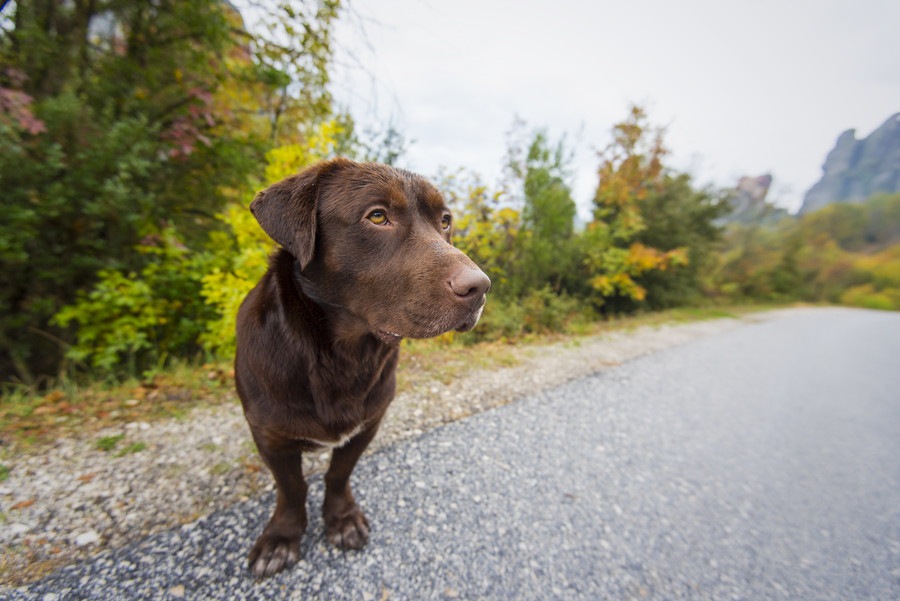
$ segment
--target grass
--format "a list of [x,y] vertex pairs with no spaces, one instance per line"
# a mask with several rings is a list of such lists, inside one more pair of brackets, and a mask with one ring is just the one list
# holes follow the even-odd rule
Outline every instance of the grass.
[[398,371],[398,391],[412,390],[431,381],[438,381],[444,384],[449,384],[465,372],[474,369],[500,369],[518,364],[522,358],[513,344],[501,342],[488,342],[467,346],[457,342],[422,340],[404,340],[401,352],[402,357]]
[[[108,453],[114,450],[124,438],[123,434],[101,437],[96,443],[96,448],[101,451]],[[139,452],[147,448],[146,444],[142,442],[135,442],[125,447],[113,455],[116,457],[122,457],[126,455]]]
[[103,437],[98,440],[96,444],[96,448],[101,451],[105,452],[109,452],[113,450],[124,437],[124,435],[119,435],[109,436]]
[[[91,434],[103,428],[135,422],[185,418],[194,407],[237,402],[230,362],[200,365],[179,363],[146,379],[114,383],[105,382],[80,385],[65,380],[54,389],[37,394],[24,387],[10,389],[0,400],[0,439],[13,441],[24,447],[43,444],[60,437]],[[415,390],[434,381],[447,384],[472,369],[498,370],[519,364],[537,347],[554,343],[579,345],[585,338],[615,331],[628,331],[641,327],[734,317],[775,307],[761,306],[682,308],[602,321],[574,324],[569,333],[527,335],[516,341],[485,342],[466,345],[451,333],[433,340],[405,340],[401,350],[402,358],[398,372],[398,391]],[[119,435],[99,439],[95,445],[103,452],[113,452],[121,440]],[[147,447],[142,443],[135,443],[118,451],[116,457],[139,452]],[[0,482],[9,474],[0,465]]]
[[136,442],[127,446],[114,455],[117,457],[123,457],[127,455],[137,453],[146,449],[147,445],[142,442]]
[[67,382],[39,394],[25,387],[16,387],[5,392],[0,402],[0,439],[12,440],[21,445],[29,446],[46,442],[58,437],[83,433],[87,435],[102,428],[140,421],[152,421],[169,418],[182,419],[196,406],[233,402],[236,398],[231,367],[224,362],[220,364],[190,365],[185,363],[177,364],[167,371],[157,373],[150,378],[117,383],[97,382],[77,386]]

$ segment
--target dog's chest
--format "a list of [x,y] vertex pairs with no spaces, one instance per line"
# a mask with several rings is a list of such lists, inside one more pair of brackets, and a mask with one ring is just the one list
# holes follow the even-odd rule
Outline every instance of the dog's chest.
[[338,435],[337,439],[328,439],[328,440],[305,437],[301,439],[329,449],[340,448],[362,431],[365,425],[364,423],[361,423],[352,429]]
[[332,449],[342,447],[366,428],[380,420],[394,393],[397,349],[367,349],[358,350],[370,352],[340,353],[336,352],[320,355],[316,370],[311,370],[307,399],[312,401],[313,414],[306,413],[305,419],[298,420],[305,426],[294,429],[292,438],[309,442],[315,445]]

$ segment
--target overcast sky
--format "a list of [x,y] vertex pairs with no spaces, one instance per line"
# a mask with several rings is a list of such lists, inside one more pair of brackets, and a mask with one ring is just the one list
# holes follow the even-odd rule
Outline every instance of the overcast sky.
[[732,187],[740,176],[771,173],[775,179],[769,198],[796,211],[806,190],[820,178],[822,162],[841,132],[854,127],[862,138],[900,109],[900,3],[896,0],[758,0],[754,1],[652,0],[609,1],[543,0],[349,0],[350,12],[337,27],[338,64],[334,73],[334,96],[363,126],[392,121],[412,141],[403,165],[431,176],[441,167],[476,170],[491,184],[499,177],[505,153],[506,134],[517,114],[534,128],[546,128],[553,140],[565,134],[576,152],[571,184],[584,216],[596,183],[597,151],[608,143],[611,125],[624,119],[632,102],[644,105],[653,124],[666,126],[671,167],[691,172],[699,183]]

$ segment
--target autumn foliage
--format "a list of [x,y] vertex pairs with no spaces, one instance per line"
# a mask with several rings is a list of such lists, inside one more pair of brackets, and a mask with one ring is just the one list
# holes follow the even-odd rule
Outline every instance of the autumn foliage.
[[864,202],[833,204],[797,219],[788,219],[771,226],[752,225],[734,226],[728,230],[718,262],[715,293],[733,300],[757,299],[774,301],[799,300],[836,303],[875,309],[900,310],[900,194],[876,196]]
[[[234,317],[241,300],[262,274],[273,246],[246,208],[256,191],[319,160],[335,156],[403,163],[403,134],[389,127],[382,137],[357,132],[352,117],[333,106],[328,84],[333,53],[331,31],[342,10],[338,0],[260,3],[251,28],[230,4],[219,0],[55,2],[3,2],[0,11],[0,177],[5,195],[0,229],[0,384],[38,386],[57,376],[116,377],[163,370],[174,361],[228,358],[234,351]],[[489,273],[494,288],[480,327],[465,336],[446,334],[441,341],[516,340],[529,334],[576,329],[595,319],[642,310],[703,303],[809,300],[900,310],[900,196],[885,196],[857,205],[835,205],[813,214],[772,225],[725,226],[722,219],[728,209],[723,192],[696,186],[690,175],[669,168],[663,130],[650,124],[644,109],[635,105],[598,145],[596,186],[589,217],[582,221],[570,185],[568,142],[518,123],[509,137],[504,180],[492,185],[465,168],[433,176],[454,209],[454,242]]]

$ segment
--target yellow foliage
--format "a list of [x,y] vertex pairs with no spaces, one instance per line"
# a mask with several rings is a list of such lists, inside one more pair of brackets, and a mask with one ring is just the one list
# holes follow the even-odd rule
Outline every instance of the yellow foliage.
[[303,144],[290,144],[274,148],[266,154],[267,164],[265,171],[265,179],[268,184],[272,184],[298,172],[304,168],[316,162],[333,156],[340,134],[344,132],[344,128],[335,120],[329,120],[320,124],[317,130],[307,137]]
[[664,271],[671,267],[688,265],[688,249],[684,247],[664,251],[644,245],[634,239],[648,227],[643,214],[645,204],[651,192],[662,190],[666,178],[662,160],[668,152],[662,142],[663,130],[647,126],[644,109],[632,105],[628,119],[613,126],[613,142],[600,154],[602,161],[598,170],[599,180],[594,199],[594,220],[585,233],[586,253],[585,266],[594,274],[590,281],[591,286],[603,297],[619,295],[638,301],[646,300],[647,291],[634,280],[641,275],[653,271]]
[[874,286],[869,284],[853,287],[845,291],[841,296],[840,300],[841,304],[872,309],[885,310],[900,310],[900,288],[894,289],[876,290]]
[[222,234],[214,236],[211,245],[214,251],[233,246],[229,253],[231,257],[230,269],[214,269],[202,279],[202,294],[207,304],[214,306],[220,317],[210,322],[205,333],[201,337],[201,342],[208,348],[224,356],[234,355],[236,314],[244,298],[264,274],[268,263],[268,256],[276,246],[261,229],[247,208],[237,204],[231,204],[219,218],[229,226],[232,235]]
[[589,258],[591,268],[603,272],[591,278],[590,285],[604,297],[619,294],[640,302],[646,299],[647,290],[636,282],[634,278],[649,271],[656,270],[662,271],[671,266],[682,266],[688,263],[687,249],[680,248],[665,252],[634,242],[626,249],[608,248],[603,252]]
[[620,293],[637,301],[643,301],[646,297],[646,289],[636,283],[629,274],[623,272],[617,274],[612,277],[612,281],[615,287]]
[[664,254],[655,249],[647,247],[640,243],[635,243],[630,246],[626,264],[630,267],[630,271],[636,274],[653,269],[664,268]]
[[612,284],[611,278],[605,275],[594,276],[590,281],[591,286],[599,292],[603,296],[613,296],[615,289]]
[[900,243],[874,255],[866,256],[860,258],[854,262],[854,266],[857,270],[869,273],[877,287],[882,288],[892,287],[896,288],[900,288]]
[[[201,340],[205,347],[223,356],[232,356],[235,349],[235,336],[236,314],[244,298],[265,273],[268,263],[268,257],[276,247],[275,243],[264,233],[246,206],[237,202],[229,205],[219,217],[228,227],[228,233],[213,234],[210,245],[213,252],[231,258],[228,267],[214,269],[203,278],[202,294],[207,304],[214,306],[220,317],[210,322]],[[314,163],[332,156],[337,143],[337,138],[344,129],[332,119],[321,124],[312,135],[308,136],[304,144],[291,144],[275,148],[268,152],[265,173],[266,184],[271,184],[293,174]]]

